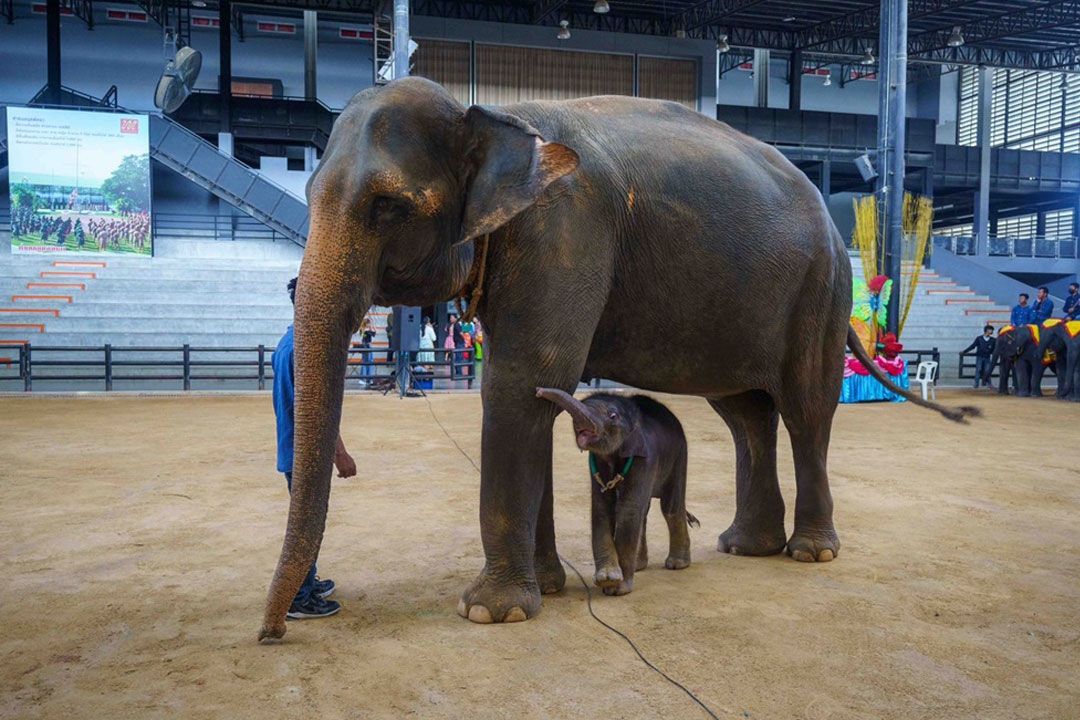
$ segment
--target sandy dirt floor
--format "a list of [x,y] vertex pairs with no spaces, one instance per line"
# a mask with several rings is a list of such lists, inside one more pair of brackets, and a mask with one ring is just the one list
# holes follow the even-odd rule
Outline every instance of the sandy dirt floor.
[[[342,435],[360,462],[362,478],[336,482],[319,568],[337,581],[344,610],[333,619],[292,623],[284,645],[256,644],[264,595],[280,546],[287,503],[283,479],[274,472],[272,411],[269,397],[0,398],[0,550],[6,577],[0,589],[0,716],[7,718],[704,718],[688,698],[642,665],[629,648],[587,615],[584,591],[574,576],[530,623],[475,626],[454,614],[459,594],[483,564],[477,519],[478,477],[433,420],[426,401],[349,396]],[[716,553],[716,538],[733,516],[733,452],[727,428],[701,399],[669,398],[691,442],[688,506],[703,522],[693,534],[693,563],[686,571],[664,571],[664,522],[648,523],[652,562],[628,597],[596,599],[596,613],[635,638],[646,655],[701,696],[722,718],[1080,718],[1080,471],[1080,405],[978,395],[988,417],[970,427],[955,426],[915,406],[841,406],[834,429],[830,467],[842,553],[832,564],[799,564],[785,557],[745,558]],[[565,414],[556,425],[556,518],[561,552],[591,580],[586,460],[575,449]],[[470,455],[479,455],[479,396],[433,396],[430,406]],[[794,492],[790,447],[782,434],[779,457],[790,531]],[[941,393],[946,402],[971,401],[973,393]]]

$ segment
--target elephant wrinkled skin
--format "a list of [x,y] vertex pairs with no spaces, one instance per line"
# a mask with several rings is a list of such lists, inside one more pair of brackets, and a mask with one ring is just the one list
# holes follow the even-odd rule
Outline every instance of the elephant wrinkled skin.
[[[429,305],[459,293],[472,267],[476,237],[490,235],[486,276],[478,309],[485,325],[480,522],[486,565],[459,603],[459,612],[477,622],[521,621],[540,611],[541,593],[559,591],[566,579],[555,549],[551,469],[553,405],[535,397],[536,386],[572,391],[582,377],[602,376],[651,391],[700,395],[708,400],[731,428],[737,451],[737,506],[733,523],[720,537],[720,549],[752,555],[787,551],[798,560],[829,560],[839,551],[826,470],[829,433],[839,394],[851,299],[851,268],[847,252],[814,185],[776,150],[675,103],[612,96],[465,109],[442,87],[421,78],[406,78],[355,95],[336,122],[324,156],[308,187],[311,227],[296,300],[296,438],[293,489],[284,544],[268,596],[261,638],[282,637],[286,609],[320,545],[325,521],[349,337],[369,304]],[[787,539],[775,459],[776,429],[781,416],[792,438],[797,489],[794,533]]]

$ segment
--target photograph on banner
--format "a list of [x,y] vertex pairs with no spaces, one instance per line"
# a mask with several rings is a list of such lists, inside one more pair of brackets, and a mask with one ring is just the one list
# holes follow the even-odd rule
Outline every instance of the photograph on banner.
[[7,120],[12,251],[18,253],[52,253],[119,254],[148,257],[152,255],[149,138],[149,118],[143,115],[20,107],[7,107]]

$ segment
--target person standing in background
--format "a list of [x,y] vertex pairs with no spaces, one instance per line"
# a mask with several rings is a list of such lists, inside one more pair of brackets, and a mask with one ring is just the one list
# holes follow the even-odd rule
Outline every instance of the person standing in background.
[[429,316],[424,316],[422,320],[422,326],[419,347],[421,351],[418,356],[418,363],[421,366],[436,362],[433,351],[437,337]]
[[996,344],[996,340],[993,336],[993,326],[985,325],[981,336],[976,337],[970,345],[961,352],[963,354],[976,349],[976,360],[974,388],[980,387],[980,383],[986,387],[990,387],[990,375],[992,371],[991,361]]
[[371,382],[366,379],[374,374],[374,358],[373,353],[369,351],[372,347],[372,341],[376,333],[374,329],[369,315],[365,315],[361,323],[360,330],[361,340],[360,347],[363,352],[361,354],[361,371],[362,383],[367,386]]

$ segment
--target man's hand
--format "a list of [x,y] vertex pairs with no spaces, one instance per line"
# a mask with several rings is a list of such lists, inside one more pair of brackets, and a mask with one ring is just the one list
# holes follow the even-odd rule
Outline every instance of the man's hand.
[[356,463],[345,447],[340,435],[336,442],[334,464],[338,471],[338,477],[343,478],[347,478],[355,476],[357,471]]
[[347,451],[342,451],[335,454],[334,463],[338,471],[338,477],[343,478],[349,478],[355,476],[357,472],[357,467],[355,461]]

